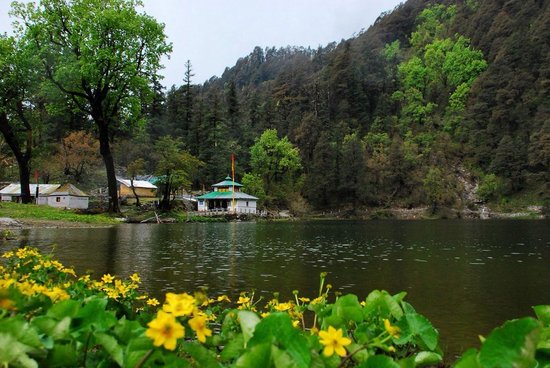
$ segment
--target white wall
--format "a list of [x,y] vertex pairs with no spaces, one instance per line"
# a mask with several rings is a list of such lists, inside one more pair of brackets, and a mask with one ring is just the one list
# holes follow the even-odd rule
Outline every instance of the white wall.
[[237,200],[236,203],[236,211],[240,213],[256,213],[256,201],[252,200]]
[[88,209],[88,197],[63,196],[49,196],[47,204],[52,207],[60,208],[83,209]]

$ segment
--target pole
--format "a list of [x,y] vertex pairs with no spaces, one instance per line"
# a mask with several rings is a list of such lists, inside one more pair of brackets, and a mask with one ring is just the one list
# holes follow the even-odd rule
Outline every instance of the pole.
[[38,170],[35,170],[34,176],[35,176],[36,185],[35,196],[35,204],[38,204],[39,190],[39,174]]
[[231,156],[231,160],[232,176],[232,207],[234,212],[236,212],[235,203],[235,181],[234,162],[234,155],[232,152]]

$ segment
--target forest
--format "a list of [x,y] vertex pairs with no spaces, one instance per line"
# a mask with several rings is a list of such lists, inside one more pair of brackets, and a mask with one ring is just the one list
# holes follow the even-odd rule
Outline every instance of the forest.
[[[352,38],[314,49],[301,47],[257,47],[222,74],[202,84],[195,84],[192,60],[182,66],[182,84],[163,91],[159,77],[160,57],[171,51],[160,23],[136,12],[134,0],[109,0],[104,9],[94,8],[93,1],[79,0],[71,6],[61,0],[46,0],[37,7],[14,3],[12,11],[21,24],[17,36],[0,35],[0,182],[30,181],[33,172],[38,172],[40,182],[74,182],[86,190],[108,187],[111,212],[119,209],[113,190],[115,176],[158,175],[167,192],[184,189],[189,192],[201,192],[231,173],[231,154],[236,157],[236,179],[245,185],[245,191],[258,197],[263,208],[288,208],[294,212],[391,207],[469,207],[473,201],[497,203],[524,196],[535,204],[550,204],[550,2],[545,0],[491,0],[439,1],[409,0],[380,16],[373,25]],[[469,195],[475,187],[476,199]]]

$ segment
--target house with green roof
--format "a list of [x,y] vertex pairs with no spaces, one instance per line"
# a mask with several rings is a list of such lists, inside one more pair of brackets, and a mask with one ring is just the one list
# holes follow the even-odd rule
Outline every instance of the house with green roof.
[[255,214],[257,210],[257,204],[258,198],[249,194],[242,192],[243,185],[233,181],[231,177],[227,176],[223,181],[212,185],[212,191],[203,195],[196,197],[197,201],[198,211],[211,212],[251,213]]

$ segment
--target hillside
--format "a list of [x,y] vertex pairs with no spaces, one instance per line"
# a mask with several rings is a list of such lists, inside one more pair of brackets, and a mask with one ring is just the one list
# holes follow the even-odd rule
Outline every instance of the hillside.
[[[248,149],[265,129],[275,128],[280,136],[287,136],[300,150],[305,177],[302,193],[315,208],[372,205],[462,205],[463,180],[480,182],[482,199],[499,200],[528,191],[541,201],[547,196],[550,179],[550,123],[549,60],[550,16],[547,1],[423,1],[411,0],[380,16],[374,25],[357,37],[314,50],[297,47],[256,49],[224,72],[221,78],[214,78],[204,85],[183,86],[168,93],[164,121],[184,128],[189,148],[209,165],[203,172],[203,179],[208,182],[226,173],[228,150],[237,152],[240,174],[250,169]],[[186,105],[183,101],[188,89],[192,98],[192,120],[182,121]],[[226,137],[225,147],[213,149],[211,143],[214,134]]]

